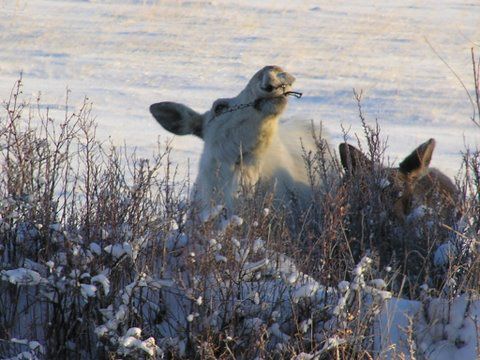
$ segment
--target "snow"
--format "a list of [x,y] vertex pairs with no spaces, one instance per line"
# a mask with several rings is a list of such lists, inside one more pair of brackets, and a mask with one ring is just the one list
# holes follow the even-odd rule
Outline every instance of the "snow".
[[408,215],[406,219],[406,220],[408,223],[420,220],[422,218],[427,214],[432,212],[431,209],[430,209],[424,205],[422,205],[413,209]]
[[21,285],[34,286],[47,281],[41,277],[41,275],[37,272],[29,269],[23,268],[16,268],[18,269],[6,270],[1,270],[0,275],[2,280],[7,281],[15,285]]
[[448,265],[449,261],[455,257],[457,252],[457,249],[454,244],[453,244],[449,241],[445,243],[440,245],[437,249],[434,254],[434,265],[438,267],[440,267]]
[[246,262],[244,266],[243,267],[245,274],[250,274],[255,272],[263,268],[269,264],[269,260],[267,259],[263,259],[253,263]]
[[121,244],[116,244],[105,246],[104,251],[110,254],[111,254],[114,259],[118,259],[125,255],[131,257],[133,257],[133,251],[132,246],[129,242],[125,242]]
[[93,242],[91,243],[90,243],[89,247],[93,254],[94,253],[96,255],[100,255],[102,250],[101,249],[100,245],[94,242]]
[[26,345],[32,350],[40,350],[43,354],[44,350],[43,347],[42,348],[41,344],[36,341],[30,341],[25,339],[21,339],[13,338],[10,340],[14,343]]
[[142,330],[140,328],[136,327],[131,327],[133,328],[129,328],[126,333],[125,336],[129,337],[133,337],[138,338],[141,336]]
[[96,296],[97,288],[95,285],[85,284],[81,284],[80,287],[81,293],[84,298],[87,299],[90,297],[94,297]]
[[208,208],[203,210],[202,211],[199,216],[202,221],[205,222],[209,221],[209,220],[217,218],[222,211],[223,209],[223,205],[218,205],[209,209]]
[[320,287],[318,283],[314,281],[310,281],[305,284],[297,288],[293,294],[293,298],[296,303],[299,299],[314,296],[317,291]]
[[341,281],[338,285],[338,289],[339,289],[341,293],[345,293],[349,288],[350,287],[350,283],[347,281]]
[[170,233],[167,239],[167,245],[166,245],[168,250],[171,251],[175,249],[179,249],[185,247],[188,243],[188,237],[185,233],[180,233],[176,230],[175,230],[171,232]]
[[290,338],[291,337],[281,331],[278,323],[274,323],[269,329],[270,333],[274,335],[276,337],[281,341],[284,342],[288,342]]
[[[427,359],[461,359],[474,358],[477,353],[478,341],[478,321],[480,313],[478,307],[478,300],[475,301],[466,294],[452,299],[432,299],[426,311],[426,316],[417,316],[418,322],[416,323],[418,340],[420,350]],[[432,319],[429,324],[428,319]]]
[[378,289],[383,289],[387,287],[387,285],[383,279],[373,279],[375,280],[371,280],[370,283],[372,286]]
[[264,323],[262,319],[255,317],[256,318],[247,319],[245,322],[245,328],[251,331],[259,331],[259,330]]
[[105,274],[99,274],[91,278],[91,282],[94,283],[98,283],[102,285],[104,292],[105,295],[108,295],[110,290],[110,282],[108,278],[107,278]]
[[412,327],[411,322],[416,314],[420,311],[421,303],[417,302],[394,298],[384,304],[382,310],[378,316],[375,330],[377,349],[378,353],[382,354],[382,358],[389,359],[393,359],[398,358],[399,354],[410,354],[409,347],[409,336]]
[[[135,337],[126,335],[123,337],[119,338],[119,342],[120,348],[119,353],[122,354],[129,355],[134,348],[141,350],[145,352],[150,356],[154,356],[157,350],[157,346],[155,344],[155,340],[152,338],[148,338],[147,340],[143,341]],[[128,329],[127,333],[133,329]]]
[[[305,94],[300,100],[291,101],[287,115],[322,121],[337,142],[341,140],[341,124],[353,131],[361,130],[351,89],[364,89],[364,113],[372,120],[377,117],[385,135],[389,137],[389,155],[392,161],[399,161],[417,145],[433,136],[438,143],[432,164],[454,175],[458,169],[464,142],[473,146],[479,140],[469,120],[472,109],[464,90],[454,75],[431,49],[428,42],[455,71],[468,87],[471,83],[470,49],[480,39],[480,3],[451,0],[418,2],[411,0],[401,2],[390,0],[368,5],[362,2],[310,0],[300,2],[244,0],[240,2],[218,1],[149,1],[91,2],[42,0],[32,1],[19,0],[4,3],[0,15],[2,52],[0,58],[0,92],[5,98],[22,70],[25,82],[24,92],[34,97],[41,91],[44,104],[54,111],[64,111],[65,88],[71,89],[72,109],[87,95],[94,103],[94,112],[99,124],[98,135],[119,145],[127,144],[147,156],[156,145],[158,135],[164,140],[168,134],[156,123],[148,112],[150,103],[167,100],[187,103],[199,111],[205,110],[219,97],[235,96],[254,72],[266,64],[279,64],[297,76],[297,88]],[[195,174],[202,142],[192,137],[178,137],[173,140],[174,159],[186,174],[188,163]]]
[[[0,15],[0,92],[2,100],[7,98],[15,81],[23,71],[24,93],[35,99],[41,92],[42,108],[51,108],[51,115],[63,119],[66,88],[70,89],[71,109],[75,110],[86,95],[93,101],[99,138],[136,149],[140,155],[147,157],[156,149],[158,138],[162,144],[172,137],[156,123],[148,112],[150,103],[167,100],[185,103],[199,111],[207,111],[214,99],[237,95],[254,72],[266,64],[279,64],[296,76],[298,89],[304,93],[302,99],[291,99],[286,116],[324,122],[335,145],[342,141],[342,126],[350,130],[349,139],[361,131],[352,89],[363,90],[365,116],[371,121],[377,118],[389,145],[388,154],[392,163],[398,162],[420,143],[432,137],[438,140],[432,164],[454,177],[459,167],[463,146],[479,146],[478,130],[469,120],[472,110],[465,92],[454,74],[444,65],[435,52],[441,55],[470,89],[471,81],[470,47],[478,45],[480,37],[480,3],[451,0],[417,2],[388,0],[372,5],[361,2],[314,0],[295,2],[285,0],[267,1],[139,1],[98,2],[67,0],[20,0],[3,3]],[[465,295],[451,299],[429,299],[423,302],[392,298],[381,278],[365,285],[362,275],[370,260],[366,257],[355,269],[352,283],[344,281],[337,286],[341,294],[332,310],[338,317],[346,306],[348,293],[361,290],[371,294],[382,306],[375,320],[375,343],[382,358],[413,357],[410,347],[414,336],[418,352],[427,359],[470,359],[477,355],[480,302]],[[249,253],[266,252],[263,239],[256,239],[250,248],[233,238],[236,259],[246,273],[262,272],[274,274],[290,291],[292,301],[313,300],[325,289],[318,282],[298,272],[292,259],[280,254],[270,254],[256,261],[249,261]],[[135,288],[148,285],[152,288],[175,288],[174,281],[166,279],[149,279],[144,277],[126,286],[121,294],[124,303],[103,312],[104,322],[94,330],[100,338],[119,331],[129,315],[128,306]],[[180,166],[180,173],[194,177],[203,143],[194,137],[173,137],[173,161]],[[134,327],[115,335],[125,356],[138,350],[152,356],[159,351],[153,338],[140,340],[142,329]],[[103,250],[117,260],[126,255],[134,260],[143,245],[143,239],[131,239],[120,244],[89,244],[89,250],[99,257]],[[45,286],[48,281],[37,271],[26,267],[1,271],[1,280],[17,286]],[[91,284],[77,284],[85,301],[98,296],[98,285],[106,296],[111,292],[108,273],[81,276]],[[291,339],[280,327],[282,311],[273,310],[268,331],[282,343]],[[279,284],[271,280],[264,293],[248,290],[254,306],[260,306],[265,298],[275,299],[281,296],[271,289]],[[457,251],[452,242],[440,246],[434,256],[434,265],[443,266]],[[174,250],[188,246],[189,237],[177,229],[168,234],[167,249]],[[55,258],[46,263],[51,273],[61,274],[61,267],[67,264],[67,252],[58,252]],[[329,338],[318,354],[299,354],[298,359],[314,358],[344,342],[339,338]],[[246,328],[257,329],[267,322],[259,313],[245,320]],[[220,215],[223,209],[217,206],[201,215],[205,221]],[[222,226],[243,226],[243,218],[232,216]],[[420,219],[429,210],[419,206],[407,221]],[[223,248],[214,238],[209,241],[210,250],[218,252]],[[185,340],[176,338],[175,342],[180,354],[185,353]],[[181,315],[185,321],[193,322],[199,313],[189,312]],[[300,330],[306,333],[313,323],[304,319]],[[50,224],[50,231],[62,232],[62,224]],[[223,254],[215,253],[216,262],[229,262]],[[72,253],[82,257],[81,246],[75,244]],[[194,306],[201,306],[205,299],[196,296]],[[25,342],[33,350],[39,348],[36,341]],[[31,353],[22,353],[15,358],[33,358]],[[107,240],[110,234],[103,229],[100,240]],[[271,211],[265,207],[263,214],[266,218]]]
[[52,230],[58,232],[60,232],[62,228],[61,224],[57,224],[59,223],[55,224],[52,224],[48,227]]
[[227,227],[232,226],[237,227],[242,225],[243,223],[243,219],[240,217],[236,215],[234,215],[227,219],[223,219],[220,225],[220,229],[224,231]]

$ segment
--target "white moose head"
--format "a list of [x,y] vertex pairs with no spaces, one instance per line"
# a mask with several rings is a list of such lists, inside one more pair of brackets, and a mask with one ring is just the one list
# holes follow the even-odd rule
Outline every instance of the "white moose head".
[[[277,66],[266,66],[255,74],[239,95],[233,98],[222,98],[214,101],[211,109],[203,114],[198,113],[185,105],[172,102],[160,102],[150,106],[150,111],[156,120],[167,130],[178,135],[192,134],[204,140],[204,149],[201,157],[194,198],[201,209],[208,210],[214,205],[225,204],[229,210],[233,210],[235,198],[241,186],[254,187],[260,180],[275,183],[276,197],[285,199],[286,194],[299,190],[299,186],[307,187],[308,181],[301,156],[294,156],[287,150],[287,146],[279,139],[277,132],[278,120],[287,103],[287,94],[297,94],[291,90],[295,80],[293,76]],[[299,140],[297,153],[300,154]]]

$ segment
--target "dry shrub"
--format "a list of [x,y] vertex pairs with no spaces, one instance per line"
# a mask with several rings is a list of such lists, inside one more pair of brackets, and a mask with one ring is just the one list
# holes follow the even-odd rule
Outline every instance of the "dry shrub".
[[[168,143],[149,159],[140,158],[133,151],[98,142],[88,99],[74,111],[68,107],[68,94],[63,119],[57,123],[40,104],[24,103],[19,80],[5,104],[0,123],[0,335],[0,356],[9,356],[16,351],[29,352],[37,357],[82,359],[97,358],[301,358],[371,359],[374,355],[373,323],[385,299],[396,294],[416,299],[421,294],[454,296],[466,292],[477,292],[480,275],[478,256],[480,196],[480,152],[467,150],[457,182],[461,194],[458,206],[462,215],[460,222],[447,222],[433,211],[407,225],[396,220],[382,184],[387,175],[383,166],[361,174],[361,179],[343,178],[340,165],[331,159],[322,129],[312,131],[318,150],[304,155],[312,186],[312,203],[304,213],[293,207],[278,207],[270,193],[259,190],[242,198],[237,215],[226,220],[222,215],[202,223],[189,202],[189,179],[180,179],[170,160]],[[355,94],[364,133],[357,145],[370,160],[384,166],[386,142],[382,140],[378,124],[370,128],[361,110],[361,94]],[[445,243],[442,254],[448,259],[439,266],[435,260]],[[14,342],[14,337],[40,341],[40,347],[34,342]],[[478,105],[478,73],[476,69],[476,97]]]

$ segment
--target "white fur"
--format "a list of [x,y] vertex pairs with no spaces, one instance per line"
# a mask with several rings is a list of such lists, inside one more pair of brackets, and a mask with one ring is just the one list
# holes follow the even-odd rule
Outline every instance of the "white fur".
[[[214,205],[225,204],[229,210],[233,209],[236,196],[241,187],[253,188],[260,183],[265,184],[269,187],[275,187],[275,198],[283,203],[289,201],[294,193],[303,203],[308,199],[310,187],[302,155],[300,137],[307,150],[313,150],[314,146],[309,126],[292,123],[288,124],[279,123],[279,118],[285,108],[287,101],[285,92],[290,90],[295,78],[277,66],[268,66],[256,73],[245,88],[237,97],[228,99],[219,99],[214,102],[211,109],[202,115],[181,104],[165,102],[152,105],[150,109],[153,115],[167,130],[180,135],[192,133],[204,139],[204,145],[196,186],[195,199],[202,209],[209,209]],[[243,104],[252,105],[230,112],[224,112]]]

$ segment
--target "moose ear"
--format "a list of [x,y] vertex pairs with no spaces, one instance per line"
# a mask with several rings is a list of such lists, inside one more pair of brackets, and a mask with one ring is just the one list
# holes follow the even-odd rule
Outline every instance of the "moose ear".
[[347,143],[341,143],[339,146],[339,151],[342,165],[347,173],[355,173],[362,170],[369,170],[373,169],[373,165],[372,161],[367,158],[360,150],[351,145]]
[[150,111],[154,118],[168,131],[177,135],[184,135],[193,134],[203,139],[203,116],[185,105],[172,102],[161,102],[150,105]]
[[401,162],[399,166],[399,170],[410,178],[415,179],[419,178],[426,170],[429,166],[435,146],[435,140],[432,138],[418,147],[408,156]]

